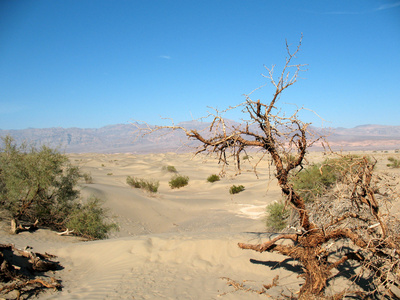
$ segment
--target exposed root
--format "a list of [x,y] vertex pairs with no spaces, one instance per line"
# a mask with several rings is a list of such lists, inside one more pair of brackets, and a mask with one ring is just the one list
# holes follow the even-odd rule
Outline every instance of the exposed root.
[[29,297],[31,295],[35,295],[45,289],[52,289],[57,290],[61,288],[61,282],[51,276],[49,281],[40,276],[45,272],[52,270],[56,270],[61,268],[58,262],[52,261],[55,256],[47,253],[43,254],[31,251],[29,246],[23,250],[15,248],[12,244],[0,244],[0,294],[5,295],[15,291],[16,295],[16,299],[21,299],[21,296],[25,294]]

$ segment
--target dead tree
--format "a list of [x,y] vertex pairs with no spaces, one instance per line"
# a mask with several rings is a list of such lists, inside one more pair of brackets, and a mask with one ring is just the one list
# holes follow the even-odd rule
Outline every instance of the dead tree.
[[[304,199],[291,183],[290,178],[303,167],[307,149],[318,141],[323,141],[323,137],[317,135],[309,130],[309,123],[302,122],[298,117],[303,108],[298,109],[290,115],[286,115],[278,109],[277,104],[282,93],[296,82],[305,65],[292,63],[300,49],[301,41],[293,53],[286,42],[287,55],[286,62],[278,79],[274,79],[274,67],[267,68],[268,74],[264,76],[270,80],[275,90],[271,101],[264,103],[259,100],[253,101],[250,97],[253,92],[246,96],[246,102],[228,109],[242,108],[248,119],[239,125],[231,124],[217,111],[207,132],[200,132],[175,125],[141,128],[145,135],[164,129],[183,130],[188,138],[201,142],[196,153],[216,153],[223,166],[228,165],[229,158],[233,158],[239,171],[241,155],[247,149],[257,149],[271,156],[275,170],[275,174],[287,204],[297,210],[299,230],[293,233],[279,235],[273,239],[257,245],[252,244],[238,243],[239,248],[254,250],[260,252],[277,252],[298,261],[303,267],[305,281],[300,290],[299,299],[305,299],[311,296],[322,297],[333,270],[350,260],[359,262],[372,274],[378,291],[380,286],[386,292],[390,293],[390,286],[398,285],[399,257],[399,244],[395,237],[388,233],[387,218],[383,216],[375,196],[377,191],[373,184],[373,175],[374,163],[365,158],[354,159],[343,172],[348,180],[342,183],[350,189],[346,200],[355,211],[335,217],[330,215],[324,224],[314,221],[321,216],[312,217]],[[335,258],[327,246],[328,242],[336,244],[343,240],[351,241],[352,247]],[[354,221],[358,224],[357,228],[351,228],[345,225]],[[370,226],[378,226],[381,230],[372,232]],[[362,209],[367,212],[367,216],[357,213]],[[284,239],[291,243],[281,243]]]

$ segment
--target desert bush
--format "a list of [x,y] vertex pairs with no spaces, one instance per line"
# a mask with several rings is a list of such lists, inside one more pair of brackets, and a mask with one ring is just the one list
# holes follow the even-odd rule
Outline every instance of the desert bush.
[[127,184],[135,188],[140,188],[146,190],[150,192],[155,193],[158,191],[159,185],[159,181],[151,180],[147,180],[139,178],[128,176],[126,180]]
[[83,173],[82,176],[86,184],[91,184],[93,183],[93,179],[91,174],[90,172],[88,173]]
[[164,171],[172,173],[178,173],[178,172],[174,166],[170,165],[166,166],[163,166],[162,169]]
[[209,182],[212,183],[220,180],[220,177],[218,175],[214,174],[213,174],[211,175],[207,178],[208,183]]
[[187,176],[179,175],[175,175],[174,178],[173,176],[169,182],[169,186],[170,184],[171,189],[180,188],[185,186],[188,185],[189,179],[189,177]]
[[332,185],[343,178],[345,172],[350,172],[354,174],[359,171],[357,165],[351,166],[358,157],[353,155],[348,155],[333,159],[327,159],[322,163],[316,164],[312,164],[294,175],[290,180],[293,185],[293,187],[303,198],[306,202],[313,201],[317,198],[322,196]]
[[135,188],[141,188],[141,180],[135,178],[130,176],[128,176],[126,180],[126,183],[131,186]]
[[[80,175],[79,168],[70,164],[67,156],[58,152],[57,150],[44,146],[38,149],[32,146],[25,144],[17,146],[12,138],[8,136],[2,139],[3,143],[3,147],[0,151],[0,205],[10,213],[12,221],[15,223],[22,221],[33,223],[38,220],[38,225],[44,225],[56,230],[66,230],[66,223],[70,217],[71,211],[75,211],[78,205],[79,192],[76,188]],[[99,217],[104,217],[106,214],[100,214]],[[18,232],[17,228],[13,228],[14,232]]]
[[287,221],[290,215],[290,210],[286,208],[285,209],[285,204],[282,202],[276,202],[269,204],[266,208],[267,215],[266,220],[266,227],[275,230],[280,231],[286,227],[287,225]]
[[0,202],[4,208],[10,212],[14,221],[17,222],[21,220],[34,223],[37,219],[42,224],[49,226],[54,229],[62,228],[62,225],[72,206],[74,201],[79,197],[79,192],[75,187],[80,176],[78,168],[70,164],[66,155],[61,154],[56,150],[44,146],[39,149],[23,144],[17,147],[11,137],[8,136],[2,139],[4,145],[0,152]]
[[395,168],[400,168],[400,160],[393,157],[389,157],[388,159],[390,162],[391,163],[387,164],[388,167]]
[[107,173],[108,176],[112,176],[114,174],[112,173]]
[[109,223],[105,222],[106,217],[107,219],[108,210],[102,207],[102,202],[98,197],[91,196],[85,203],[81,204],[76,204],[66,224],[67,228],[84,237],[90,239],[102,239],[107,238],[108,234],[111,230],[117,230],[119,229],[117,224],[113,222]]
[[303,197],[306,202],[312,201],[321,196],[326,190],[329,187],[335,182],[337,178],[332,168],[327,168],[321,173],[320,169],[322,165],[318,164],[313,164],[308,167],[304,169],[291,179],[292,184],[294,189],[298,191],[301,196]]
[[241,192],[245,190],[245,187],[243,185],[235,186],[237,185],[232,185],[229,190],[229,193],[232,194],[236,194]]
[[246,155],[244,155],[242,159],[244,160],[248,160],[252,159],[252,156]]

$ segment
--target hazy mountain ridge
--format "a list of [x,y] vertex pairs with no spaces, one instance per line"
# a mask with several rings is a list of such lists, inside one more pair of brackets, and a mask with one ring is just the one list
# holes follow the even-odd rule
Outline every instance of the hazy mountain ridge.
[[[32,128],[20,130],[0,130],[0,136],[11,135],[18,144],[25,141],[33,144],[37,146],[44,145],[59,149],[68,153],[85,153],[89,152],[108,153],[119,153],[123,152],[140,153],[182,152],[191,151],[191,148],[183,147],[183,145],[196,146],[195,141],[188,142],[183,132],[178,130],[170,132],[165,131],[160,133],[143,137],[137,135],[138,124],[116,124],[106,126],[99,128],[60,128],[62,127],[38,129]],[[354,150],[391,150],[400,148],[400,126],[368,125],[363,125],[352,128],[311,128],[321,134],[328,135],[328,140],[333,149]],[[203,130],[211,124],[207,122],[189,121],[178,124],[191,129]]]

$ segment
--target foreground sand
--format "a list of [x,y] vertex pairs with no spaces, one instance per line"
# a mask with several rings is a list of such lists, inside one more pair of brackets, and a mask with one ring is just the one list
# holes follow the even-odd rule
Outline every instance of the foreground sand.
[[[21,249],[28,245],[38,252],[47,252],[57,255],[64,269],[57,272],[55,276],[62,279],[64,289],[57,293],[50,291],[40,295],[40,299],[230,299],[264,299],[268,296],[242,290],[228,284],[231,279],[247,288],[260,289],[263,284],[270,284],[275,276],[279,274],[279,285],[268,292],[275,299],[283,293],[289,295],[297,291],[303,280],[297,277],[301,269],[288,259],[284,267],[279,267],[279,262],[284,261],[286,257],[271,253],[258,253],[242,250],[237,247],[238,242],[260,243],[272,235],[266,232],[263,220],[266,205],[281,198],[280,192],[267,161],[259,166],[259,179],[250,171],[236,177],[233,170],[228,170],[228,175],[219,182],[209,183],[205,180],[210,174],[219,174],[220,168],[215,159],[200,157],[192,159],[192,155],[168,153],[143,155],[121,154],[89,154],[69,155],[72,163],[79,165],[83,172],[91,172],[94,184],[82,184],[82,197],[93,194],[103,199],[120,227],[120,231],[112,233],[109,240],[85,242],[76,237],[62,237],[53,232],[41,229],[33,233],[24,232],[17,235],[10,235],[1,227],[2,242],[11,242]],[[158,194],[152,195],[141,190],[131,188],[125,183],[128,175],[161,181]],[[174,191],[167,186],[172,174],[161,170],[166,165],[175,166],[179,173],[190,177],[189,186]],[[246,186],[246,191],[236,195],[229,195],[229,187],[234,184]],[[243,168],[251,171],[251,165],[247,162]],[[318,154],[314,154],[315,161],[323,157]]]

